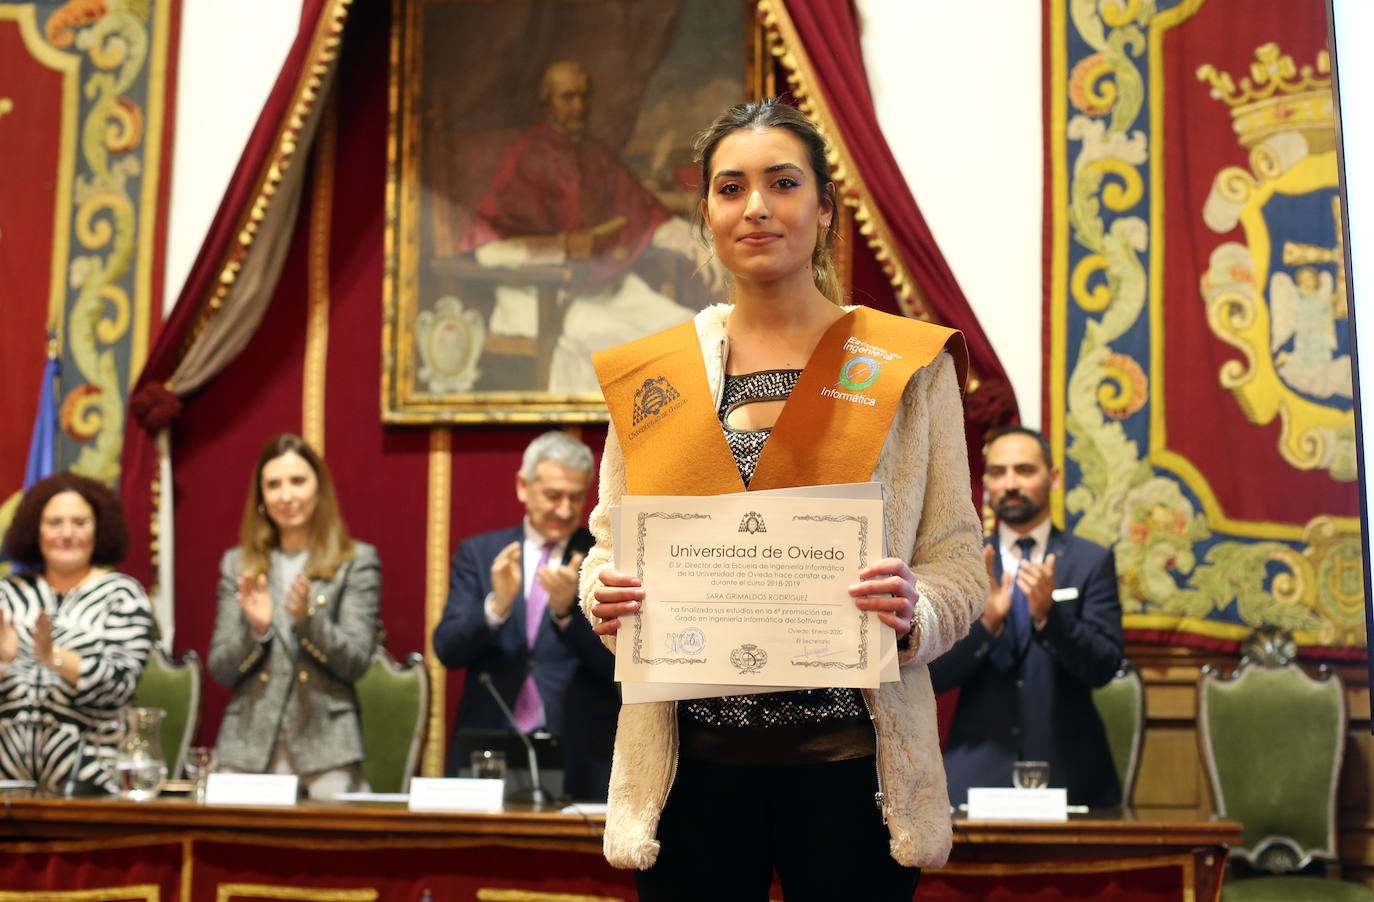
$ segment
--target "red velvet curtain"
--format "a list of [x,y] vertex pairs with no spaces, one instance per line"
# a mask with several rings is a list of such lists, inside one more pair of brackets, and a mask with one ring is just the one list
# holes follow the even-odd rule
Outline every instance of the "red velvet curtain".
[[966,401],[970,425],[971,450],[981,446],[982,432],[1016,420],[1016,401],[1005,371],[943,256],[912,195],[879,126],[867,80],[860,42],[858,18],[851,0],[786,0],[786,5],[821,90],[847,148],[868,187],[870,201],[881,211],[896,246],[892,249],[907,263],[922,291],[932,314],[940,321],[963,332],[968,344],[971,364],[981,383]]
[[154,485],[157,478],[156,433],[175,418],[180,410],[179,400],[160,388],[180,363],[214,288],[214,282],[233,253],[242,211],[260,189],[263,174],[271,161],[279,129],[294,98],[295,90],[328,0],[303,0],[300,28],[232,178],[178,299],[150,352],[132,392],[121,465],[121,493],[132,537],[129,554],[121,568],[149,586],[154,580],[152,519],[155,513]]

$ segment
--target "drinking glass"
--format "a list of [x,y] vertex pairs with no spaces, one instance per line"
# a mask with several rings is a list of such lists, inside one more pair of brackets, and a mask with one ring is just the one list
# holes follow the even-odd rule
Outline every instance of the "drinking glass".
[[162,753],[160,738],[161,724],[166,712],[160,708],[128,707],[122,710],[123,732],[117,747],[117,790],[121,798],[137,801],[151,800],[158,796],[166,779],[166,763]]
[[206,796],[210,774],[214,773],[217,767],[217,758],[213,748],[205,746],[193,746],[188,749],[185,764],[186,775],[192,781],[192,797],[195,802],[203,804],[206,800]]
[[1015,761],[1013,767],[1013,785],[1019,789],[1040,789],[1048,786],[1050,770],[1048,761]]
[[472,776],[479,779],[504,779],[506,775],[506,766],[505,753],[500,750],[484,749],[472,751],[470,757]]

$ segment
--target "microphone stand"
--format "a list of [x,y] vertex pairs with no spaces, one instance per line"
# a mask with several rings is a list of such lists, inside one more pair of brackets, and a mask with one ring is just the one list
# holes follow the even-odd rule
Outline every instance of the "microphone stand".
[[542,786],[536,752],[533,744],[517,724],[512,712],[495,687],[489,674],[484,671],[479,674],[479,680],[491,696],[515,733],[526,748],[528,766],[531,777],[532,788],[531,801],[536,807],[546,804],[546,797]]

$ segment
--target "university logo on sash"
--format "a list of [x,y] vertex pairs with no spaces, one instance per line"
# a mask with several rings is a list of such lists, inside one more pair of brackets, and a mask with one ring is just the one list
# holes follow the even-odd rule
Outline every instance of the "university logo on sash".
[[632,424],[637,427],[645,420],[655,418],[662,414],[680,398],[680,394],[665,376],[647,377],[634,395]]
[[876,398],[865,392],[877,383],[881,375],[884,364],[900,360],[902,356],[851,336],[844,344],[845,360],[839,369],[835,386],[822,389],[822,395],[829,398],[872,407],[876,405]]

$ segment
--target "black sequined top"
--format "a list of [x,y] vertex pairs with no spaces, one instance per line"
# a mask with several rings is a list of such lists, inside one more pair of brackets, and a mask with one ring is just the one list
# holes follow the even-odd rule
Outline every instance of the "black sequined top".
[[[860,691],[853,689],[817,689],[709,698],[684,701],[678,705],[682,758],[734,764],[799,764],[841,760],[874,754],[877,740]],[[740,375],[726,375],[718,413],[725,436],[746,486],[750,483],[770,429],[735,429],[728,425],[729,416],[736,408],[752,402],[786,400],[795,386],[801,370],[772,370]]]

